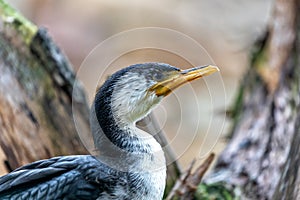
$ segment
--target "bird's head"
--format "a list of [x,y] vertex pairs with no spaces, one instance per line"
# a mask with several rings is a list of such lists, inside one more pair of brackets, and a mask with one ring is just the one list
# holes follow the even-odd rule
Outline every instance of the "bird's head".
[[143,64],[138,64],[130,66],[119,71],[112,75],[103,85],[99,90],[96,99],[100,98],[108,102],[111,108],[114,119],[120,123],[129,124],[134,123],[147,115],[155,105],[157,105],[162,99],[164,97],[183,84],[213,73],[219,70],[217,67],[210,65],[183,70],[174,67],[167,64],[159,63],[145,63]]

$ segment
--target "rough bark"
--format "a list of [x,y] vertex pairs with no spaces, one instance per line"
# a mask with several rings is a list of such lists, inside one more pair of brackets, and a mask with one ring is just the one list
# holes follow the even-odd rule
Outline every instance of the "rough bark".
[[[21,46],[13,46],[7,42],[11,39],[2,34],[0,37],[0,82],[1,80],[0,89],[0,144],[7,158],[7,164],[13,169],[19,166],[32,161],[57,155],[80,154],[86,153],[79,140],[73,120],[72,113],[72,91],[69,87],[73,85],[74,80],[64,77],[59,70],[63,65],[61,61],[51,55],[40,55],[35,49],[33,41],[30,52]],[[77,102],[75,107],[82,115],[82,119],[88,124],[86,113],[87,109],[82,109],[86,104],[84,97],[80,97],[83,102]],[[60,53],[52,43],[48,48],[55,49],[56,55]],[[51,63],[45,61],[43,56],[50,56],[45,59],[53,59]],[[71,77],[75,75],[71,69],[65,69],[70,73]],[[90,131],[87,124],[85,131]],[[35,40],[40,36],[36,35]],[[22,52],[18,51],[22,48]]]
[[86,124],[85,131],[89,131],[87,109],[83,91],[80,98],[72,98],[72,88],[75,76],[68,63],[56,46],[52,43],[44,30],[40,29],[34,37],[28,46],[23,42],[21,37],[10,27],[5,27],[5,31],[10,28],[9,32],[2,33],[0,36],[0,125],[0,145],[6,156],[6,164],[10,170],[29,162],[58,155],[79,154],[84,154],[88,152],[82,145],[78,137],[72,115],[72,101],[76,101],[74,108]]
[[298,26],[296,26],[296,14],[300,15],[296,0],[284,1],[286,0],[277,0],[275,4],[273,20],[270,25],[267,37],[261,45],[261,48],[255,56],[252,67],[245,76],[240,91],[238,103],[235,114],[235,124],[233,129],[232,138],[228,145],[219,157],[216,165],[213,171],[206,180],[206,183],[211,184],[222,183],[224,187],[236,192],[239,191],[241,199],[296,199],[299,191],[299,175],[298,171],[300,150],[299,124],[300,114],[300,67],[299,62],[300,48],[299,35],[300,31],[299,20],[297,20]]

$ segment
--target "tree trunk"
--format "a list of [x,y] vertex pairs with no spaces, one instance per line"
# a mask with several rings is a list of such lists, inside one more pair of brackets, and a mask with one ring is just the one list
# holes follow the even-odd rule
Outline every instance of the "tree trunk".
[[[5,164],[9,171],[26,163],[45,158],[47,158],[57,155],[80,154],[88,153],[81,143],[77,134],[72,114],[72,102],[76,111],[84,126],[81,127],[84,131],[89,132],[87,105],[83,90],[78,89],[80,97],[76,98],[72,98],[72,88],[75,80],[75,76],[66,59],[55,45],[49,38],[45,30],[41,29],[34,33],[32,38],[28,38],[18,32],[24,25],[22,19],[15,18],[10,22],[6,22],[4,17],[4,30],[0,35],[0,144],[2,149],[6,156]],[[2,17],[6,13],[2,10]]]
[[75,75],[66,59],[49,37],[44,29],[39,29],[24,18],[18,13],[1,0],[0,3],[0,12],[3,22],[3,29],[0,35],[0,145],[6,157],[4,162],[6,167],[9,171],[27,163],[37,160],[58,155],[79,154],[86,154],[87,150],[82,145],[77,134],[72,113],[72,109],[76,111],[77,115],[77,120],[81,122],[81,127],[82,131],[89,132],[88,116],[88,109],[86,99],[83,90],[78,86],[76,92],[72,97],[72,90],[75,79]]
[[260,47],[253,60],[253,66],[245,76],[240,89],[237,102],[234,113],[235,122],[232,133],[232,138],[227,146],[218,159],[217,163],[212,172],[205,181],[207,186],[221,184],[223,188],[229,189],[234,196],[238,196],[244,199],[299,199],[299,181],[300,175],[298,170],[300,162],[300,71],[300,40],[299,36],[300,30],[299,20],[295,20],[299,17],[298,1],[294,0],[277,0],[275,3],[273,18],[269,28],[268,33],[264,41],[260,43]]

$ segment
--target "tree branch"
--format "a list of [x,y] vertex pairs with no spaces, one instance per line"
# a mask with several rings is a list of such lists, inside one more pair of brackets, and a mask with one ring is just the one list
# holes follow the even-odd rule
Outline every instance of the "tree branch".
[[178,199],[185,200],[189,200],[194,198],[194,195],[206,171],[207,171],[211,164],[215,156],[212,152],[209,156],[195,171],[193,174],[192,171],[196,160],[193,160],[188,168],[180,177],[176,182],[174,186],[168,195],[169,196],[165,199],[167,200]]

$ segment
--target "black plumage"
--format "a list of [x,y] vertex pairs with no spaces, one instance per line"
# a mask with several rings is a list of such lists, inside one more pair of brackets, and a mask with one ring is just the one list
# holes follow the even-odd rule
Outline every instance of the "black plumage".
[[7,175],[0,178],[0,200],[9,199],[78,199],[97,199],[103,191],[111,190],[116,186],[118,182],[122,182],[122,177],[125,184],[126,182],[125,174],[121,172],[117,172],[109,168],[92,156],[81,156],[68,156],[56,157],[46,160],[41,160],[24,166],[15,170]]

